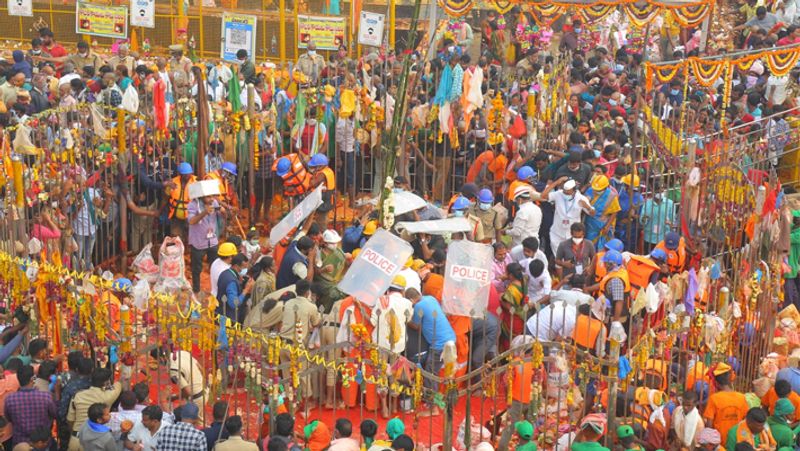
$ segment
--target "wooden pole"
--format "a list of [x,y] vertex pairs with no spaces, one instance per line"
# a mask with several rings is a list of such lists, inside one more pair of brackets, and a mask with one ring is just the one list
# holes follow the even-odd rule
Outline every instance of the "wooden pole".
[[279,0],[279,34],[280,44],[279,42],[280,49],[279,53],[281,65],[285,64],[286,58],[286,0]]
[[[255,92],[254,85],[251,83],[246,86],[248,97],[247,112],[251,126],[248,132],[248,144],[249,160],[248,175],[249,211],[253,213],[255,205],[255,161],[255,138],[257,135],[257,130],[255,130]],[[251,218],[250,223],[254,223],[253,218]],[[238,226],[241,228],[241,224]]]
[[205,157],[209,140],[209,133],[208,124],[210,115],[206,87],[201,69],[197,67],[192,68],[194,77],[198,84],[197,119],[198,126],[197,129],[197,156],[198,160],[197,165],[197,173],[200,180],[204,177],[206,172],[205,161]]

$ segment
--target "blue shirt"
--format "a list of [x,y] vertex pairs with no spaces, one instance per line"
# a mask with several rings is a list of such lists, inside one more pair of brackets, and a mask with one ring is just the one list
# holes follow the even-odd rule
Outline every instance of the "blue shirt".
[[641,209],[640,222],[643,226],[644,241],[651,244],[656,244],[663,240],[667,231],[671,230],[671,227],[666,225],[667,221],[671,222],[672,226],[677,225],[677,219],[676,215],[675,204],[673,200],[665,197],[659,204],[651,199],[647,199]]
[[432,296],[425,295],[414,306],[414,313],[412,319],[413,323],[421,326],[423,336],[432,349],[439,351],[443,349],[444,344],[448,341],[455,341],[455,334],[439,302]]

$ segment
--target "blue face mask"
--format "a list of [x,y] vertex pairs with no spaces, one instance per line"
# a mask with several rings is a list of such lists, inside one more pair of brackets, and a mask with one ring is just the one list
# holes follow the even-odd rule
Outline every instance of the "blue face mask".
[[581,33],[582,29],[580,28],[574,28],[575,33]]
[[618,104],[618,102],[614,99],[609,99],[609,104],[612,106],[617,106]]
[[491,203],[480,203],[479,205],[479,209],[483,211],[488,211],[490,208],[491,210],[492,205]]
[[670,91],[671,95],[676,96],[674,95],[678,95],[680,91],[676,89],[674,89]]
[[455,217],[463,217],[465,213],[465,211],[463,210],[454,210],[454,212],[453,212]]

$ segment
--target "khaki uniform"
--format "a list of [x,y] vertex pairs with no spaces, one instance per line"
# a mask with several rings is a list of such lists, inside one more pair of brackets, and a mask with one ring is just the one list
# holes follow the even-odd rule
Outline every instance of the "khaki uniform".
[[74,54],[69,57],[68,61],[72,63],[77,71],[82,71],[84,67],[88,66],[92,66],[96,72],[103,64],[103,60],[99,56],[94,53],[90,51],[86,57],[83,57],[78,54]]
[[70,405],[67,415],[67,421],[72,423],[72,430],[73,434],[70,438],[68,451],[78,451],[82,450],[79,440],[75,434],[80,431],[88,418],[88,410],[90,406],[96,403],[102,403],[111,406],[115,400],[119,397],[122,391],[122,383],[116,382],[109,391],[98,387],[91,387],[88,389],[80,391],[75,395]]

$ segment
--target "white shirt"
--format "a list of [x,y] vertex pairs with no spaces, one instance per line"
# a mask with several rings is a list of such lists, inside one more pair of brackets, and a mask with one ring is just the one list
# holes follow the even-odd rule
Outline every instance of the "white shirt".
[[420,293],[422,293],[421,285],[422,283],[420,278],[417,272],[410,268],[405,268],[397,274],[404,277],[406,282],[405,289],[414,288]]
[[383,348],[399,353],[405,351],[406,339],[406,324],[411,320],[413,313],[413,304],[407,299],[398,293],[393,292],[387,296],[382,296],[373,308],[370,319],[371,323],[375,328],[372,335],[373,341]]
[[[525,260],[530,260],[525,256],[523,247],[521,244],[511,248],[509,252],[511,256],[513,261],[521,264]],[[541,249],[537,249],[537,251],[533,258],[534,259],[539,260],[543,262],[546,268],[548,267],[548,260],[545,253]]]
[[782,104],[786,100],[788,92],[787,87],[789,81],[788,76],[778,77],[771,75],[767,81],[767,87],[768,99],[774,104]]
[[178,386],[181,390],[186,387],[190,387],[190,394],[193,396],[203,392],[205,388],[204,371],[196,359],[192,356],[190,352],[181,350],[169,356],[169,376],[176,379]]
[[575,326],[577,311],[576,307],[563,303],[554,303],[546,306],[537,313],[529,318],[526,324],[530,333],[540,341],[551,341],[561,338],[567,338],[571,337]]
[[134,425],[141,422],[141,411],[135,410],[122,410],[121,408],[119,412],[110,412],[110,420],[107,425],[110,429],[116,440],[120,440],[122,422],[126,420],[130,421]]
[[168,416],[164,414],[159,429],[152,436],[150,432],[141,422],[142,421],[136,423],[128,435],[128,440],[134,443],[138,443],[142,445],[144,451],[157,451],[157,436],[165,427],[172,424],[172,422]]
[[584,209],[581,205],[581,199],[588,205],[590,204],[589,199],[577,190],[573,199],[569,200],[562,190],[557,190],[548,194],[548,201],[554,204],[554,216],[553,223],[551,227],[551,234],[566,239],[570,237],[570,229],[571,225],[581,221],[581,215]]
[[93,236],[96,232],[96,226],[99,221],[98,212],[101,208],[93,205],[94,213],[94,222],[92,219],[90,208],[87,204],[100,196],[95,188],[86,188],[86,194],[80,193],[80,201],[82,205],[80,209],[77,213],[73,221],[72,225],[75,235],[82,236]]
[[[542,273],[542,274],[537,277],[532,276],[529,270],[529,262],[528,265],[523,265],[524,272],[528,277],[527,292],[530,304],[535,304],[539,303],[541,299],[551,293],[552,283],[549,273],[546,266]],[[526,259],[532,261],[534,259]]]
[[218,288],[217,284],[219,276],[226,270],[232,266],[218,257],[210,266],[210,291],[212,295],[216,298],[218,293]]
[[507,233],[512,239],[512,245],[515,246],[521,244],[523,239],[530,237],[538,237],[540,227],[542,220],[542,215],[541,210],[537,205],[530,201],[522,204],[517,212],[512,224],[512,228]]

